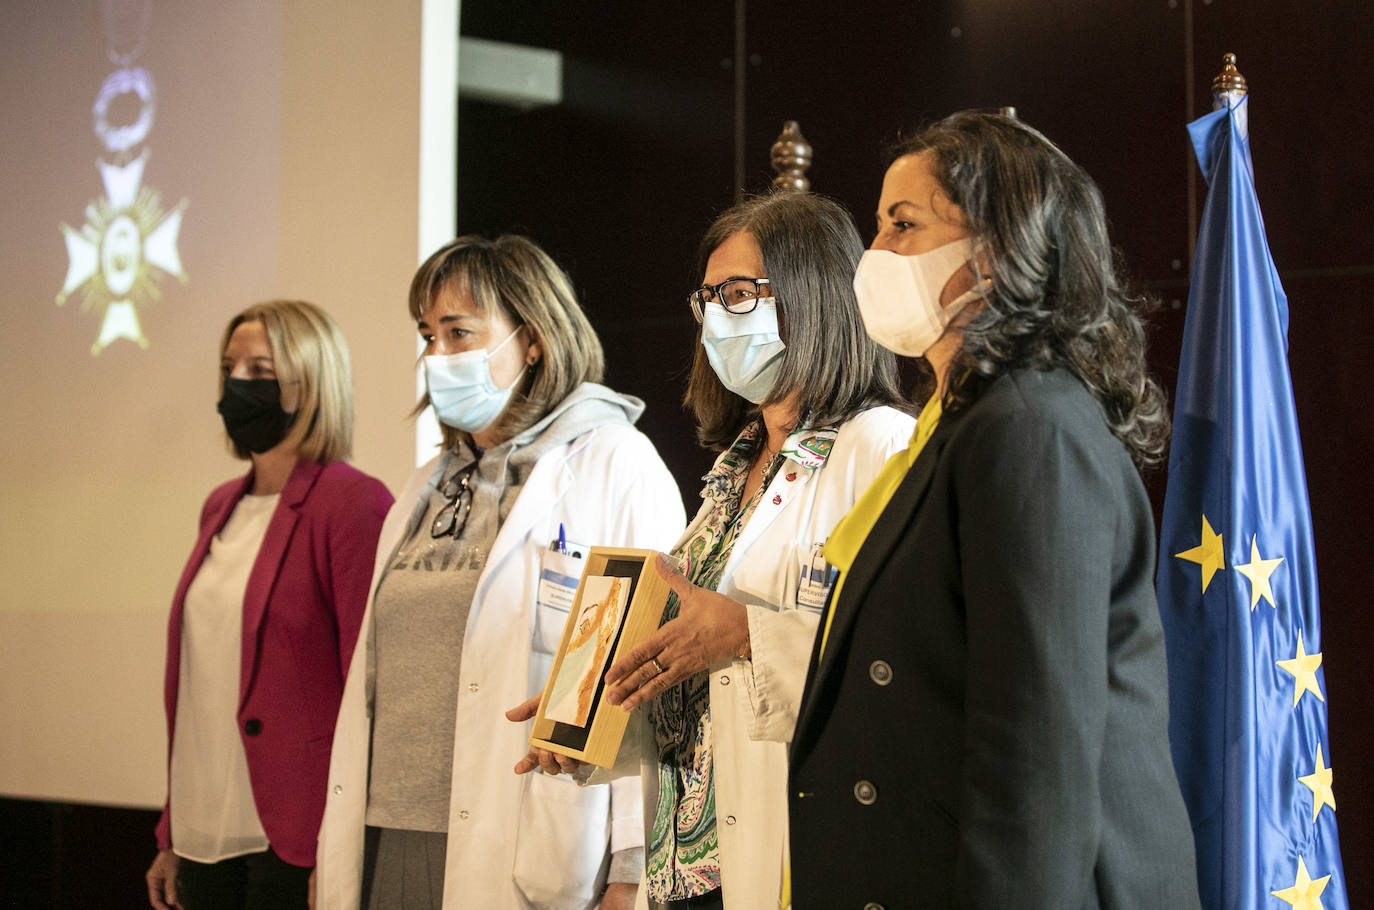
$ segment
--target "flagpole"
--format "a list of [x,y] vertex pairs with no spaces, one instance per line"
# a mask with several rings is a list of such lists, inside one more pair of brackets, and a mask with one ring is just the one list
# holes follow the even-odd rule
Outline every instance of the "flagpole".
[[1174,429],[1161,530],[1157,589],[1169,660],[1170,737],[1175,767],[1193,825],[1201,903],[1205,910],[1253,910],[1291,906],[1303,910],[1349,910],[1336,826],[1336,770],[1348,767],[1332,750],[1328,734],[1316,560],[1305,474],[1287,355],[1289,306],[1265,238],[1249,149],[1248,86],[1230,53],[1212,86],[1215,108],[1187,126],[1195,154],[1208,186],[1196,241],[1173,416]]

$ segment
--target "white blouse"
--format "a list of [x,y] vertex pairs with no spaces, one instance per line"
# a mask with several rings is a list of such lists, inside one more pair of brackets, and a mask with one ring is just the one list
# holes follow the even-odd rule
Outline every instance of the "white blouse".
[[177,703],[169,783],[172,845],[176,855],[204,864],[267,850],[268,842],[255,807],[245,753],[237,720],[240,689],[243,603],[248,579],[280,496],[276,495],[242,497],[224,527],[212,540],[209,550],[185,595]]

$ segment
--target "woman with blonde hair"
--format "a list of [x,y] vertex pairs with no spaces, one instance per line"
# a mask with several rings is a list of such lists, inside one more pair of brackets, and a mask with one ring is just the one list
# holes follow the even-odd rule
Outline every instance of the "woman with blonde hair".
[[216,488],[201,511],[199,535],[173,599],[168,636],[165,693],[170,747],[168,801],[157,829],[159,851],[146,877],[153,908],[304,908],[323,808],[329,749],[347,667],[357,638],[377,536],[392,499],[383,484],[344,463],[352,443],[353,401],[349,353],[339,328],[324,311],[307,302],[278,300],[253,305],[230,320],[220,344],[220,411],[232,453],[253,465],[247,475]]
[[511,776],[508,755],[523,749],[529,730],[503,720],[502,709],[539,691],[549,674],[588,545],[659,548],[671,542],[685,522],[678,489],[649,440],[632,426],[644,406],[599,384],[604,368],[602,348],[560,268],[526,237],[464,237],[446,244],[421,265],[410,286],[409,308],[424,346],[425,398],[443,427],[444,450],[412,475],[383,529],[363,638],[349,672],[330,774],[329,801],[321,834],[317,907],[339,910],[359,908],[610,908],[631,906],[643,861],[638,779],[582,790],[565,779]]

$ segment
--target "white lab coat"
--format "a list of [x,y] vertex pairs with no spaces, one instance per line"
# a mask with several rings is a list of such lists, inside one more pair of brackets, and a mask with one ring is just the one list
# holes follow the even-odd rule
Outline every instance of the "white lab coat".
[[[891,455],[905,448],[915,427],[913,417],[885,406],[866,411],[842,425],[827,460],[819,468],[807,469],[789,460],[779,470],[735,542],[717,590],[747,606],[752,656],[712,667],[709,683],[716,813],[724,904],[727,910],[777,909],[787,834],[787,745],[793,732],[820,612],[797,605],[801,566],[868,487]],[[653,734],[641,709],[632,725],[613,769],[591,774],[592,783],[642,771],[646,844],[657,798],[657,772]],[[689,538],[710,513],[711,503],[705,502],[681,539]],[[637,905],[647,906],[642,883]]]
[[[580,544],[665,549],[679,533],[685,519],[678,489],[649,440],[627,424],[605,424],[540,456],[498,533],[475,591],[463,642],[455,734],[443,907],[449,910],[464,908],[583,910],[597,902],[610,852],[642,844],[641,794],[637,778],[581,790],[566,778],[513,774],[513,764],[527,752],[528,725],[507,722],[503,711],[526,700],[544,686],[568,613],[536,604],[540,567],[562,522],[569,540]],[[316,907],[322,910],[355,910],[359,906],[371,727],[370,693],[366,692],[367,637],[372,633],[371,597],[346,681],[333,743],[326,808],[317,851]],[[447,456],[439,456],[412,475],[382,527],[372,585],[373,596],[385,566],[424,515],[429,491],[440,479]]]

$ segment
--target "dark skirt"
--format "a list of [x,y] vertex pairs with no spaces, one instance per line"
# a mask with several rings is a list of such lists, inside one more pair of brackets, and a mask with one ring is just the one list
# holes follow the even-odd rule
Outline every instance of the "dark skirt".
[[442,910],[447,833],[381,828],[367,826],[365,839],[361,906],[366,910]]

